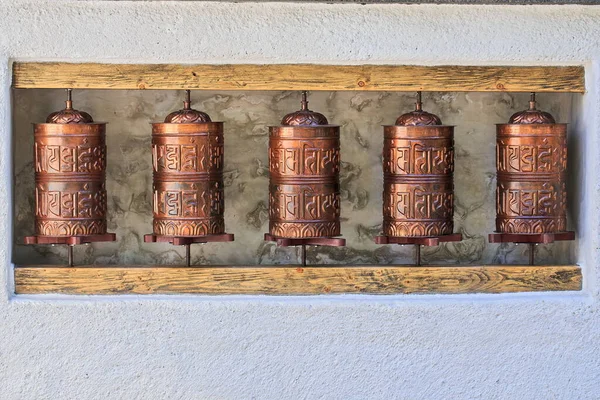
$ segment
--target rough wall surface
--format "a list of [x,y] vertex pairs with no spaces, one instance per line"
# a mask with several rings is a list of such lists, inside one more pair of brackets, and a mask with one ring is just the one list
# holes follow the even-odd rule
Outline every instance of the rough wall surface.
[[[182,263],[183,249],[166,244],[143,243],[143,235],[151,232],[152,211],[151,122],[160,121],[170,112],[181,107],[182,93],[167,91],[75,91],[76,108],[92,113],[96,121],[108,121],[107,134],[108,159],[107,178],[109,229],[117,234],[118,242],[76,247],[76,260],[91,263],[146,264]],[[279,248],[273,243],[264,241],[261,235],[268,231],[268,125],[277,125],[284,114],[299,109],[299,92],[238,92],[220,93],[194,92],[194,107],[208,112],[214,120],[225,121],[225,203],[227,231],[236,234],[236,243],[193,246],[192,261],[201,264],[274,264],[300,262],[295,248]],[[362,264],[413,263],[414,253],[412,246],[374,245],[373,237],[381,233],[383,176],[382,168],[383,124],[393,124],[397,116],[414,108],[414,93],[315,92],[310,95],[310,107],[325,113],[331,122],[341,125],[341,164],[342,232],[347,241],[346,248],[322,247],[308,249],[308,262]],[[423,261],[429,263],[522,263],[527,261],[528,246],[487,244],[487,234],[495,230],[495,123],[507,122],[511,114],[528,107],[528,95],[503,93],[434,93],[425,95],[424,108],[440,116],[446,124],[455,125],[455,231],[463,234],[465,241],[423,249]],[[15,170],[15,244],[23,243],[23,236],[34,234],[34,186],[32,121],[43,121],[48,113],[63,107],[64,90],[17,90],[14,96]],[[66,247],[30,246],[16,245],[13,257],[13,263],[59,263],[66,258]],[[572,94],[549,94],[539,96],[541,109],[548,110],[562,123],[570,120]],[[536,247],[536,258],[540,264],[569,263],[571,242],[559,242],[552,245]]]
[[583,267],[585,291],[578,293],[483,296],[331,296],[298,298],[232,297],[97,297],[11,296],[13,215],[11,207],[0,207],[0,262],[4,269],[0,281],[0,399],[200,398],[290,398],[458,398],[595,399],[600,390],[599,223],[599,101],[600,8],[577,6],[536,7],[352,5],[248,3],[102,2],[0,1],[0,200],[3,205],[12,203],[13,148],[21,138],[12,139],[10,68],[11,60],[52,60],[132,62],[292,62],[466,64],[586,64],[588,93],[574,97],[569,145],[572,150],[572,223],[580,235],[572,255]]

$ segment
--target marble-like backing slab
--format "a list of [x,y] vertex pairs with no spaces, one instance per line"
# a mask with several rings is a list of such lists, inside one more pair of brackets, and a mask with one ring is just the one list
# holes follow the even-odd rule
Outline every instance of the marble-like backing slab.
[[[173,91],[78,90],[74,92],[74,107],[90,112],[95,120],[108,122],[107,133],[108,160],[107,175],[109,230],[117,234],[118,242],[78,246],[75,251],[77,262],[105,264],[169,264],[182,263],[183,249],[168,244],[143,243],[143,235],[152,231],[152,183],[150,122],[160,122],[170,112],[181,107],[182,93]],[[300,94],[296,92],[208,92],[194,91],[193,106],[208,113],[214,121],[225,121],[225,214],[227,231],[237,235],[234,243],[195,245],[192,250],[192,262],[198,264],[282,264],[299,262],[299,252],[293,248],[278,248],[272,243],[264,243],[262,236],[268,229],[268,126],[278,124],[283,115],[298,108]],[[321,264],[383,264],[412,262],[413,246],[375,245],[372,240],[381,230],[382,184],[382,124],[392,124],[397,116],[413,108],[414,96],[410,93],[372,92],[312,92],[310,96],[310,107],[325,114],[331,122],[342,126],[341,149],[342,232],[347,241],[346,248],[309,248],[307,262]],[[459,93],[424,93],[424,109],[439,115],[445,124],[455,125],[455,231],[463,233],[465,241],[423,249],[423,263],[450,264],[526,263],[528,246],[487,244],[487,234],[494,230],[495,206],[495,123],[505,123],[513,112],[527,107],[528,95],[504,93]],[[32,122],[42,122],[49,113],[63,107],[64,90],[14,90],[14,232],[15,244],[13,259],[14,263],[62,263],[67,254],[64,246],[19,246],[25,236],[33,233],[34,191]],[[561,122],[569,122],[573,94],[540,94],[538,98],[540,107],[550,112]],[[550,246],[537,246],[537,263],[569,263],[570,243],[558,243]]]

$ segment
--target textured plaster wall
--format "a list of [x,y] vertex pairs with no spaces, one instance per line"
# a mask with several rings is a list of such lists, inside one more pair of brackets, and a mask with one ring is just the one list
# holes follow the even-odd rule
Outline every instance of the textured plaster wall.
[[[118,243],[76,247],[76,259],[91,263],[146,264],[151,263],[182,263],[183,249],[166,244],[143,244],[143,234],[151,232],[152,204],[151,130],[150,122],[160,121],[170,112],[181,107],[182,93],[161,91],[75,91],[76,108],[90,111],[96,120],[108,122],[107,146],[108,150],[107,186],[109,202],[109,229],[118,235]],[[195,92],[193,106],[209,113],[214,120],[225,120],[225,182],[226,220],[228,231],[236,234],[236,243],[193,247],[193,260],[198,263],[223,264],[265,264],[299,262],[295,248],[278,248],[273,242],[264,242],[262,234],[268,231],[268,125],[276,125],[285,114],[299,108],[299,92],[258,93],[244,92],[217,93]],[[381,233],[383,124],[392,124],[398,115],[414,108],[414,93],[316,92],[310,95],[310,108],[326,113],[332,122],[341,125],[342,153],[341,191],[342,197],[342,231],[348,242],[344,248],[321,247],[309,249],[308,261],[312,263],[413,263],[414,253],[412,246],[378,246],[373,243],[373,237]],[[423,249],[424,262],[447,263],[522,263],[527,261],[528,246],[488,244],[486,235],[495,230],[495,123],[506,122],[511,114],[528,106],[528,94],[490,93],[435,93],[426,96],[424,106],[441,117],[446,124],[456,125],[455,231],[464,234],[465,241]],[[14,97],[15,167],[15,244],[23,243],[23,236],[33,234],[34,197],[33,146],[32,121],[44,121],[47,114],[64,106],[64,90],[18,90]],[[64,263],[66,251],[65,247],[31,246],[16,245],[13,259],[15,263]],[[540,107],[549,110],[561,121],[570,121],[572,95],[567,94],[540,95]],[[561,242],[553,245],[537,246],[536,255],[539,263],[567,263],[571,242]]]
[[[599,223],[599,100],[600,8],[580,6],[527,7],[286,4],[236,4],[157,2],[21,2],[0,0],[0,203],[0,260],[3,270],[0,281],[0,399],[209,398],[244,399],[351,398],[453,398],[596,399],[600,390]],[[14,60],[46,60],[138,62],[289,62],[467,64],[585,64],[587,93],[572,98],[570,210],[580,239],[573,246],[572,256],[583,268],[585,290],[580,293],[438,296],[209,297],[112,297],[12,296],[13,211],[11,207],[13,167],[21,137],[11,135],[24,122],[11,116],[11,108],[25,99],[10,91],[10,63]],[[146,117],[140,117],[130,135],[143,136]],[[165,111],[175,105],[173,98],[160,106]],[[319,95],[315,102],[324,106],[326,98]],[[400,106],[409,100],[394,95]],[[135,94],[151,100],[157,94]],[[95,109],[90,96],[83,104]],[[205,101],[213,95],[205,93],[197,101]],[[379,140],[367,137],[374,148]],[[435,99],[439,106],[452,103]],[[52,95],[34,94],[44,100]],[[109,96],[132,97],[130,93]],[[514,96],[519,106],[524,98]]]

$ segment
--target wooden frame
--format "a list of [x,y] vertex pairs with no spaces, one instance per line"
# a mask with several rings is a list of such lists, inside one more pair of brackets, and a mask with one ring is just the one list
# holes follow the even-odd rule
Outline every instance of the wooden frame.
[[30,88],[115,89],[194,89],[232,91],[276,90],[379,91],[456,91],[557,92],[584,92],[584,66],[435,66],[387,65],[334,65],[288,64],[252,65],[244,64],[212,65],[142,64],[54,63],[15,62],[13,66],[13,87],[21,89]]
[[[399,266],[379,265],[375,266],[221,266],[199,267],[135,266],[94,266],[73,268],[58,266],[19,266],[15,268],[15,293],[22,294],[62,293],[69,294],[244,294],[309,295],[331,293],[360,293],[383,294],[416,293],[493,293],[582,290],[581,269],[577,266]],[[19,89],[45,88],[104,89],[194,89],[227,91],[288,90],[365,91],[420,91],[561,92],[581,93],[585,91],[584,66],[429,66],[391,65],[315,65],[311,64],[231,65],[127,64],[14,62],[12,87]]]
[[447,294],[472,293],[501,293],[547,291],[572,291],[581,290],[582,280],[580,267],[576,266],[430,266],[416,267],[380,265],[376,266],[286,266],[200,267],[160,266],[150,267],[128,266],[94,266],[84,267],[32,266],[15,268],[15,293],[20,294],[37,294],[50,293],[98,295],[119,294],[194,294],[227,295],[235,294],[306,295],[351,293],[374,294],[442,293]]

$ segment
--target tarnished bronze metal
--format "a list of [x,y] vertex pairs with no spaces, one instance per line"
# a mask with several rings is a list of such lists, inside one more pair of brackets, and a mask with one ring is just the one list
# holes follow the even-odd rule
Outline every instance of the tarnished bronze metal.
[[66,108],[49,116],[46,123],[34,124],[35,204],[35,235],[25,238],[25,244],[66,244],[72,246],[77,244],[115,240],[115,235],[107,232],[106,212],[107,206],[105,183],[106,157],[105,132],[106,123],[94,123],[90,114],[72,109],[71,90],[67,90]]
[[384,149],[383,160],[384,180],[383,203],[383,235],[391,237],[427,237],[449,235],[453,233],[453,174],[454,162],[453,139],[454,127],[442,125],[438,117],[422,110],[420,93],[418,93],[415,111],[400,116],[397,120],[397,125],[384,126]]
[[566,183],[567,145],[566,141],[567,125],[554,123],[554,118],[549,114],[536,110],[534,93],[528,110],[512,115],[509,124],[497,124],[497,194],[496,205],[497,209],[496,228],[497,233],[528,234],[551,233],[566,231]]
[[269,152],[270,180],[269,205],[269,234],[276,238],[295,238],[299,239],[332,237],[340,235],[340,195],[339,191],[340,149],[340,128],[336,125],[329,125],[327,119],[321,114],[309,110],[306,92],[302,92],[302,110],[284,116],[280,126],[270,127]]
[[[225,234],[224,216],[223,151],[224,138],[222,122],[212,122],[207,114],[190,108],[189,91],[186,91],[186,99],[182,110],[169,114],[163,123],[152,123],[153,185],[153,234],[145,237],[146,242],[165,241],[173,242],[173,238],[184,237],[204,238],[192,242],[225,241],[233,240],[233,235]],[[205,237],[220,235],[214,240]]]

